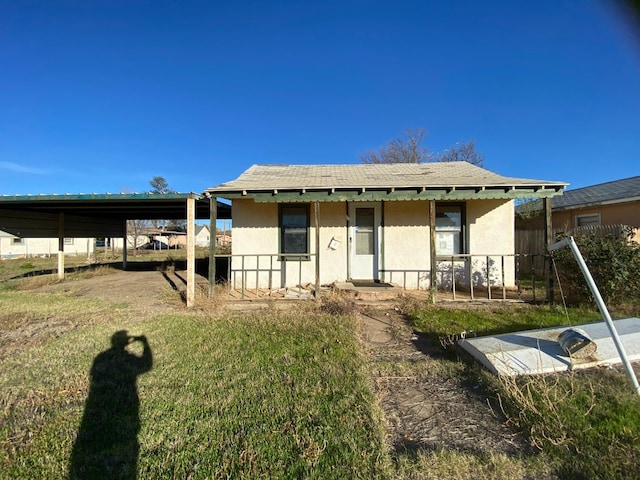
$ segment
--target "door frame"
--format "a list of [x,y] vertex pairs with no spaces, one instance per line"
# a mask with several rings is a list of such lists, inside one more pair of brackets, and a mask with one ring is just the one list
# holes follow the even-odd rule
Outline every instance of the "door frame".
[[[366,202],[347,202],[347,240],[347,274],[349,280],[359,280],[380,281],[381,276],[383,245],[382,247],[383,233],[383,202],[376,202],[368,201]],[[372,266],[371,278],[361,278],[361,276],[354,276],[355,236],[355,216],[357,208],[374,208],[374,250]]]

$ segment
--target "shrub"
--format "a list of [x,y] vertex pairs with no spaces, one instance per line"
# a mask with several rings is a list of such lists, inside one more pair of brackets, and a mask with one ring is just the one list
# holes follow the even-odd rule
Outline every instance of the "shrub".
[[[629,227],[623,227],[621,234],[595,230],[581,231],[574,232],[574,239],[605,302],[614,305],[619,304],[629,298],[637,297],[640,292],[640,278],[637,274],[640,268],[640,246],[631,240],[632,232]],[[555,262],[561,287],[568,303],[576,304],[593,303],[593,296],[575,258],[569,249],[565,248],[554,252]]]

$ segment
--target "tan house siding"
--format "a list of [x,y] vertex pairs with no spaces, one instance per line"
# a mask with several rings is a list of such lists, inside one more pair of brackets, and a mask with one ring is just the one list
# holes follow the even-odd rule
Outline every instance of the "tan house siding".
[[553,222],[554,228],[564,228],[568,227],[572,228],[577,226],[577,218],[582,215],[599,214],[601,225],[626,225],[634,227],[640,227],[640,201],[605,205],[591,206],[566,210],[553,211]]

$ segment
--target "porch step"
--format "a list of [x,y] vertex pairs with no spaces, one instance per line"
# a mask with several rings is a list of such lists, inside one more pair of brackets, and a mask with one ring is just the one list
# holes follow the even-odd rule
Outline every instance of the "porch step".
[[336,282],[331,286],[336,290],[355,299],[364,300],[382,300],[393,299],[403,294],[404,289],[396,285],[380,282],[356,282]]

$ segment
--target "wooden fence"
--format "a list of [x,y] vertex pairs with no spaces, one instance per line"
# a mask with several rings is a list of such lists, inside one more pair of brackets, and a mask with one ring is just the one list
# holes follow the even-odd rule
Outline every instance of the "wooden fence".
[[[544,258],[547,254],[545,246],[545,233],[543,229],[517,229],[515,232],[515,253],[525,255],[535,255],[535,265],[525,264],[521,266],[523,273],[529,273],[531,268],[535,268],[535,271],[544,271]],[[553,237],[557,239],[559,235],[564,234],[572,235],[576,233],[582,233],[591,232],[602,235],[617,235],[622,236],[627,233],[629,227],[622,225],[589,225],[591,226],[576,227],[571,229],[563,228],[555,228],[553,231]],[[635,228],[633,238],[637,238],[637,228]]]

